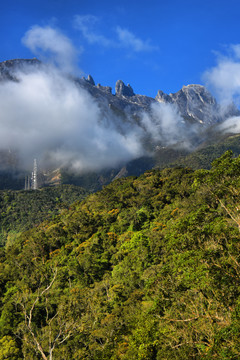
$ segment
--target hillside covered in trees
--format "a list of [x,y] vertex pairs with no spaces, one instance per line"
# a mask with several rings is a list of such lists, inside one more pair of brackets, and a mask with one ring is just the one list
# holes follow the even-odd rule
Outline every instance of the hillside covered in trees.
[[21,232],[25,231],[47,219],[50,219],[60,213],[64,209],[68,208],[75,201],[84,199],[88,195],[88,191],[80,187],[71,185],[61,185],[59,186],[44,188],[35,191],[33,190],[26,191],[22,190],[21,191],[7,190],[0,190],[0,246],[5,244],[10,245],[19,236]]
[[53,219],[46,221],[22,234],[11,244],[0,249],[0,312],[0,359],[73,359],[116,360],[223,359],[227,360],[240,358],[240,258],[239,254],[240,240],[239,225],[240,157],[234,159],[230,150],[213,163],[211,170],[200,170],[194,171],[189,168],[177,168],[149,171],[137,178],[133,177],[118,179],[97,193],[89,195],[85,200],[76,203]]

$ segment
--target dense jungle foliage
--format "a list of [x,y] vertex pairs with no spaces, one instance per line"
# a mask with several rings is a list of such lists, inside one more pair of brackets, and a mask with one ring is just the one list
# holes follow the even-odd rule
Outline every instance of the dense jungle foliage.
[[0,276],[1,315],[0,320],[0,359],[46,359],[142,360],[218,359],[227,360],[240,358],[240,219],[239,215],[240,169],[240,157],[234,159],[230,150],[213,163],[211,170],[199,170],[195,172],[188,168],[179,168],[149,171],[137,178],[118,179],[99,192],[91,195],[81,202],[76,203],[56,217],[22,234],[13,244],[1,249]]
[[5,244],[9,245],[18,237],[20,233],[27,230],[35,225],[39,224],[43,221],[51,218],[56,215],[75,201],[77,200],[81,200],[87,196],[88,192],[82,188],[71,185],[62,185],[60,186],[44,188],[35,191],[31,190],[27,191],[0,190],[0,246]]

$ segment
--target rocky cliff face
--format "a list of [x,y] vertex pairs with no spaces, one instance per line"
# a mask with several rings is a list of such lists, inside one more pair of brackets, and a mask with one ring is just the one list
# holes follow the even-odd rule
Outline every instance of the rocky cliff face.
[[176,93],[167,95],[160,91],[157,93],[156,100],[161,103],[171,103],[176,105],[180,113],[184,118],[188,118],[198,122],[205,125],[209,125],[221,120],[220,112],[219,107],[215,99],[206,89],[204,86],[191,84],[192,85],[183,86],[183,88]]
[[7,60],[3,62],[0,63],[0,81],[6,81],[10,80],[12,81],[16,81],[18,80],[16,76],[15,72],[19,70],[25,72],[25,71],[29,71],[31,69],[35,69],[40,66],[41,66],[41,62],[38,59],[34,58],[32,59],[19,59]]
[[112,89],[109,87],[105,87],[100,85],[94,86],[93,82],[87,84],[88,80],[84,81],[78,80],[79,84],[85,88],[97,99],[107,101],[110,107],[118,109],[120,111],[124,111],[127,109],[128,113],[137,114],[143,111],[150,111],[151,105],[155,103],[162,103],[174,105],[181,116],[187,121],[191,123],[195,123],[203,127],[208,127],[221,122],[230,116],[239,115],[239,111],[233,104],[223,113],[217,101],[204,86],[195,84],[184,86],[176,93],[165,94],[163,91],[159,90],[155,98],[153,98],[143,95],[135,94],[132,88],[129,84],[126,86],[122,80],[117,80],[115,88],[115,94],[112,94]]
[[133,96],[135,95],[132,88],[129,83],[127,86],[126,86],[122,80],[118,80],[116,83],[115,90],[116,95],[119,96]]

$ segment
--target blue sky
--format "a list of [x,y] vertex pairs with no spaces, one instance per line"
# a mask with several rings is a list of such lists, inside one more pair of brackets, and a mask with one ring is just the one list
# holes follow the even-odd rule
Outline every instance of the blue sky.
[[[3,0],[0,5],[0,61],[16,58],[31,58],[35,56],[46,60],[57,61],[58,65],[82,75],[91,74],[96,82],[102,85],[114,87],[117,80],[121,79],[126,83],[130,83],[136,93],[155,97],[159,88],[167,93],[177,91],[184,85],[192,83],[204,83],[206,71],[217,67],[220,62],[228,57],[235,64],[234,56],[239,59],[240,27],[239,29],[240,4],[238,0],[219,1],[214,0],[202,1],[194,0],[150,1],[128,1],[58,0],[13,0],[9,2]],[[60,56],[64,59],[61,64]],[[234,51],[234,55],[229,54]]]

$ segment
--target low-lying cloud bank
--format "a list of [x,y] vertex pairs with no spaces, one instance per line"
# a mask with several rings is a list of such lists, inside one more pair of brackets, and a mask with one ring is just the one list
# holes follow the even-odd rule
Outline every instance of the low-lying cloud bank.
[[158,102],[152,104],[150,112],[143,112],[141,119],[141,124],[143,128],[150,137],[152,142],[158,145],[166,146],[177,145],[181,147],[190,147],[189,138],[196,130],[195,126],[186,125],[185,121],[179,113],[178,109],[174,104],[166,103],[156,103]]

